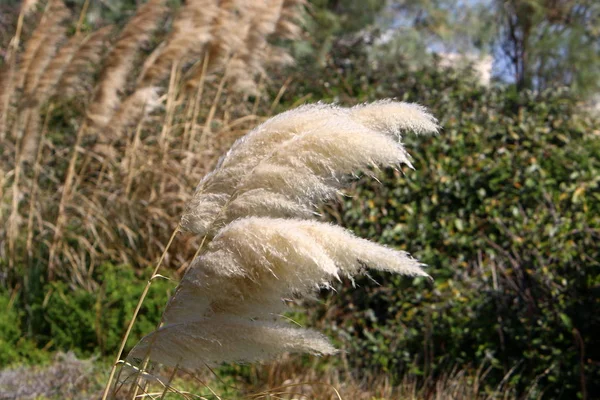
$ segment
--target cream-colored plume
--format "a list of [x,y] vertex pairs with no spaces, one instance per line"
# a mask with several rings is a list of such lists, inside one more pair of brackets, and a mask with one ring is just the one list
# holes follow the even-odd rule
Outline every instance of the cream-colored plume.
[[223,362],[254,362],[271,359],[284,352],[304,352],[320,355],[332,354],[336,351],[322,334],[311,330],[292,328],[282,323],[262,321],[252,321],[246,318],[223,315],[180,324],[168,325],[143,338],[128,355],[128,359],[134,362],[143,360],[148,354],[150,359],[165,365],[195,370],[210,366],[218,365]]
[[250,25],[244,40],[245,45],[240,48],[234,56],[229,67],[229,74],[233,81],[233,86],[237,91],[248,94],[257,95],[258,91],[255,81],[255,77],[260,74],[265,74],[263,64],[267,54],[268,45],[267,38],[274,33],[276,29],[277,23],[280,17],[283,0],[266,0],[251,3],[252,5],[247,8],[247,12],[251,15]]
[[[397,141],[398,133],[415,128],[419,132],[437,132],[436,120],[420,106],[395,102],[381,102],[375,104],[346,109],[331,105],[320,104],[300,107],[282,114],[266,122],[235,143],[213,172],[202,180],[182,217],[182,229],[203,235],[210,234],[230,221],[243,216],[255,215],[260,216],[291,217],[306,216],[324,201],[332,197],[344,182],[344,177],[360,170],[366,170],[370,167],[397,166],[403,163],[410,165],[408,155]],[[389,115],[386,111],[396,111],[398,116]],[[273,204],[276,195],[280,201]]]
[[88,93],[91,92],[93,83],[92,78],[100,63],[111,32],[114,28],[111,26],[106,26],[88,35],[82,43],[61,78],[58,86],[64,88],[63,95],[71,98],[81,94],[83,98],[89,98]]
[[114,115],[105,132],[108,135],[114,138],[121,137],[124,130],[129,127],[133,126],[138,123],[142,117],[149,114],[161,106],[159,93],[160,89],[157,87],[145,87],[135,91],[134,93],[124,100],[116,114]]
[[88,117],[95,127],[100,128],[107,125],[120,104],[119,92],[123,90],[126,86],[128,75],[133,67],[136,55],[141,45],[149,40],[151,34],[157,27],[159,22],[168,10],[164,5],[165,0],[150,0],[139,8],[136,14],[126,25],[114,47],[108,55],[94,99],[89,108]]
[[195,320],[217,314],[230,314],[253,317],[262,317],[283,312],[286,308],[282,299],[311,295],[319,288],[329,287],[332,282],[343,277],[352,278],[369,268],[411,276],[428,276],[421,268],[422,264],[405,253],[357,237],[347,230],[330,224],[311,221],[268,218],[245,218],[232,223],[218,233],[208,247],[207,251],[193,262],[170,301],[163,316],[164,323],[172,324]]
[[42,21],[33,33],[32,37],[28,40],[21,64],[21,75],[19,84],[24,87],[25,93],[30,94],[34,91],[38,83],[39,78],[45,70],[56,51],[58,46],[65,38],[66,29],[62,24],[71,14],[62,1],[58,0],[53,0],[49,3],[47,12],[44,15]]
[[[50,0],[40,22],[26,43],[24,51],[20,58],[20,62],[17,83],[17,87],[22,87],[31,68],[35,69],[34,60],[43,43],[61,23],[65,19],[70,15],[69,11],[61,0]],[[47,51],[42,49],[43,52]]]
[[405,253],[359,238],[341,227],[311,220],[320,204],[334,195],[356,171],[386,166],[410,165],[408,155],[399,141],[401,133],[409,129],[421,133],[438,131],[437,121],[420,106],[388,101],[348,109],[322,104],[301,107],[268,120],[234,144],[212,173],[202,180],[182,219],[183,229],[204,235],[208,244],[190,266],[170,300],[163,315],[163,327],[146,337],[134,348],[129,357],[132,362],[141,362],[148,354],[151,360],[167,365],[195,369],[224,362],[249,362],[268,359],[287,351],[302,351],[329,355],[335,350],[323,336],[309,330],[293,329],[279,321],[286,308],[286,300],[314,296],[320,288],[330,288],[332,283],[343,278],[351,279],[372,269],[405,275],[427,277],[420,263]]
[[212,38],[211,29],[213,22],[219,11],[217,2],[213,0],[192,0],[183,5],[173,23],[173,27],[163,45],[158,47],[147,59],[139,79],[141,87],[159,83],[163,79],[169,74],[174,63],[184,63],[192,59],[201,59],[204,47]]
[[412,103],[398,102],[391,100],[383,100],[371,103],[359,105],[350,109],[353,118],[372,129],[376,130],[400,137],[402,133],[409,131],[418,134],[426,134],[438,132],[439,127],[436,118],[427,112],[426,108],[417,104]]

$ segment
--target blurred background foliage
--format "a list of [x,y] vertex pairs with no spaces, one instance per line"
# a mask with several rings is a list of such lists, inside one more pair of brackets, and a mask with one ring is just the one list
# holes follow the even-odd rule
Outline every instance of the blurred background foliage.
[[[340,206],[330,209],[330,216],[365,237],[406,250],[428,265],[434,284],[419,279],[414,282],[378,275],[358,281],[355,289],[349,281],[336,293],[326,294],[323,306],[314,310],[313,318],[342,342],[356,371],[377,370],[401,376],[404,372],[434,378],[457,364],[488,369],[488,382],[498,383],[508,378],[522,396],[556,398],[588,397],[599,391],[600,371],[597,336],[600,320],[595,312],[600,302],[600,216],[600,159],[599,122],[581,108],[581,101],[569,90],[516,91],[514,87],[501,86],[493,88],[481,86],[468,70],[459,71],[433,66],[415,71],[399,63],[379,64],[377,69],[337,68],[324,77],[323,99],[360,102],[390,96],[427,105],[440,118],[443,131],[438,137],[405,137],[414,161],[415,170],[381,172],[378,183],[360,180]],[[340,58],[368,59],[354,46],[340,48]],[[317,88],[303,84],[289,93],[319,93]]]
[[[356,376],[386,374],[399,383],[405,375],[418,376],[423,386],[457,368],[485,371],[487,392],[509,382],[516,398],[596,398],[600,392],[600,245],[600,124],[590,105],[600,91],[600,4],[593,0],[452,1],[442,0],[313,0],[307,5],[304,40],[291,44],[298,65],[272,73],[266,96],[273,100],[283,85],[287,87],[275,111],[283,111],[302,102],[334,101],[347,105],[389,97],[424,104],[439,118],[443,131],[436,137],[405,137],[416,170],[381,171],[378,183],[358,181],[339,204],[327,207],[327,215],[365,237],[408,251],[427,265],[434,282],[377,275],[341,285],[336,292],[323,294],[302,321],[326,329],[345,352],[343,358],[327,361]],[[79,356],[112,356],[145,283],[142,271],[108,263],[91,276],[101,287],[96,293],[61,282],[44,283],[33,270],[29,279],[39,285],[26,299],[18,295],[20,286],[0,289],[0,365],[43,362],[55,350],[74,350]],[[174,284],[160,281],[154,284],[131,339],[132,343],[155,326]],[[86,22],[90,27],[127,21],[138,1],[105,0],[92,3]],[[0,42],[4,49],[10,38],[19,1],[9,0],[0,5]],[[476,63],[490,55],[491,83],[483,81]],[[448,62],[447,54],[458,54],[464,63]],[[66,5],[79,10],[84,0],[72,0]],[[234,367],[234,373],[251,375],[246,369]]]

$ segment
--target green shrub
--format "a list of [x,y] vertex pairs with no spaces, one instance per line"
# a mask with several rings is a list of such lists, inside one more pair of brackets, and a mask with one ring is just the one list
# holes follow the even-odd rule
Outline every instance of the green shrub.
[[[0,365],[39,359],[38,354],[49,354],[35,349],[50,351],[59,350],[63,351],[72,350],[79,356],[86,357],[93,355],[114,355],[117,350],[146,282],[135,275],[134,271],[131,267],[106,264],[99,269],[95,278],[98,286],[95,291],[88,291],[80,287],[73,289],[63,282],[53,282],[44,286],[40,293],[29,294],[27,306],[17,303],[5,313],[0,314],[0,348],[6,347],[8,351],[2,351]],[[154,329],[158,324],[170,290],[175,284],[159,279],[151,286],[149,294],[141,309],[128,342],[128,348],[134,345],[141,337]],[[8,303],[8,296],[0,295],[0,306],[3,310]],[[20,330],[20,325],[31,326],[26,335]],[[28,316],[17,310],[30,309]],[[19,343],[17,349],[12,348]]]
[[8,292],[0,289],[0,367],[2,367],[17,363],[41,363],[48,360],[47,354],[42,351],[37,349],[35,343],[26,337],[21,325],[22,314],[18,309],[14,307],[14,300]]
[[[363,237],[378,238],[381,242],[407,250],[427,265],[435,283],[375,275],[382,287],[358,281],[359,291],[351,290],[349,282],[328,300],[327,325],[333,324],[332,333],[345,342],[351,364],[358,370],[386,371],[398,377],[407,372],[425,377],[440,375],[454,367],[492,367],[486,383],[491,391],[506,376],[524,396],[542,393],[549,398],[570,398],[600,392],[600,314],[596,313],[600,304],[600,141],[597,121],[578,108],[579,104],[568,92],[516,93],[510,88],[485,88],[477,85],[472,77],[437,68],[414,72],[397,65],[379,66],[377,70],[349,50],[343,56],[354,62],[328,69],[320,87],[304,80],[297,84],[297,95],[312,91],[320,94],[311,98],[353,102],[393,96],[411,101],[418,99],[442,120],[443,133],[431,138],[406,137],[407,147],[414,157],[415,171],[386,171],[380,175],[381,183],[358,182],[352,197],[330,213]],[[312,317],[319,318],[326,310],[317,308]]]

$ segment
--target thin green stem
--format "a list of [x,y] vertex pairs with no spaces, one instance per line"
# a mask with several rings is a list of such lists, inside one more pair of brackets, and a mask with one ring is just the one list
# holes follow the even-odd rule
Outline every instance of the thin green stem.
[[122,354],[136,319],[154,278],[158,272],[167,253],[175,237],[180,229],[180,224],[178,224],[171,236],[157,264],[154,269],[152,274],[145,287],[134,311],[134,313],[121,343],[117,356],[110,373],[108,381],[105,388],[102,400],[106,400],[118,365]]

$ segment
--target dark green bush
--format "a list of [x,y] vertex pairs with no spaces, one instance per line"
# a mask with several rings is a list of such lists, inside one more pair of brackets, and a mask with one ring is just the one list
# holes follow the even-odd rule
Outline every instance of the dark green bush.
[[[320,80],[297,82],[296,94],[314,92],[312,99],[338,100],[346,103],[392,97],[425,104],[439,119],[444,130],[436,137],[405,138],[414,160],[415,171],[385,171],[380,178],[383,183],[359,182],[348,199],[331,214],[359,234],[408,251],[427,264],[435,283],[378,275],[373,278],[384,283],[380,288],[367,279],[358,282],[358,290],[349,283],[327,299],[327,325],[334,324],[332,333],[345,343],[351,364],[358,370],[385,371],[399,377],[406,372],[430,378],[455,368],[492,367],[486,383],[492,391],[505,376],[524,394],[568,399],[600,392],[600,315],[597,311],[600,305],[600,134],[598,122],[579,109],[579,103],[567,92],[515,93],[512,88],[482,88],[470,74],[434,68],[415,72],[403,68],[401,63],[375,66],[353,50],[340,49],[337,60],[350,60],[341,65],[332,65]],[[325,308],[314,311],[316,318],[325,314]]]
[[[15,344],[25,343],[28,347],[19,346],[13,353],[3,351],[0,365],[21,361],[28,361],[32,356],[28,355],[29,351],[38,348],[48,350],[73,350],[79,356],[87,357],[93,355],[115,355],[145,285],[147,281],[136,276],[134,270],[127,266],[116,266],[105,264],[97,273],[96,280],[98,287],[95,291],[89,291],[79,287],[74,289],[63,282],[55,282],[45,285],[41,293],[30,297],[28,306],[31,310],[29,317],[25,317],[24,313],[15,311],[22,308],[19,303],[0,316],[0,347],[6,346],[9,350]],[[170,290],[175,284],[158,279],[153,284],[140,312],[128,341],[127,349],[134,345],[141,337],[154,329],[158,324]],[[25,333],[20,330],[21,325],[31,325],[30,332]],[[0,307],[5,308],[6,296],[0,296]]]
[[15,296],[5,291],[0,289],[0,367],[6,366],[16,363],[41,363],[49,359],[47,354],[37,348],[35,343],[28,338],[22,326],[22,313],[14,306]]

